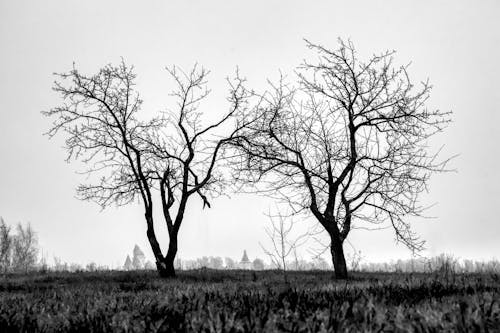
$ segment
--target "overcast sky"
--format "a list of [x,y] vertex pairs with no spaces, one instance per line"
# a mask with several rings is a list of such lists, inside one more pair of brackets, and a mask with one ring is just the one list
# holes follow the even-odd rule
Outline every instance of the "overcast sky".
[[[211,70],[210,85],[214,92],[203,108],[209,116],[223,113],[227,109],[225,77],[232,74],[237,66],[254,87],[263,87],[266,77],[275,77],[279,69],[288,72],[304,58],[310,56],[304,45],[303,38],[335,48],[337,37],[352,39],[362,58],[387,49],[397,50],[396,61],[402,64],[412,62],[410,73],[415,82],[429,78],[434,87],[428,107],[454,111],[453,124],[435,141],[436,147],[443,143],[445,155],[461,154],[451,164],[458,172],[437,175],[432,179],[429,193],[421,198],[425,204],[437,204],[426,213],[437,218],[414,221],[415,228],[427,242],[427,255],[450,253],[462,258],[487,259],[500,256],[500,225],[498,210],[500,206],[499,143],[500,9],[499,1],[260,1],[42,1],[0,0],[0,215],[9,223],[30,222],[38,234],[41,247],[48,257],[57,256],[68,262],[86,263],[91,261],[112,265],[121,264],[136,243],[152,258],[146,236],[142,208],[139,204],[102,210],[95,204],[75,199],[75,188],[83,179],[78,164],[66,163],[61,137],[50,141],[43,135],[51,123],[39,113],[59,104],[61,100],[51,89],[54,78],[51,73],[69,70],[74,62],[84,72],[93,73],[106,63],[118,63],[121,57],[136,68],[139,90],[144,100],[144,112],[152,114],[173,105],[167,95],[171,88],[164,66],[175,64],[187,69],[197,62]],[[264,256],[258,242],[265,238],[263,227],[268,223],[263,213],[272,204],[271,200],[251,195],[232,195],[232,199],[222,198],[213,201],[211,209],[201,210],[199,203],[191,204],[180,233],[179,258],[192,258],[208,255],[240,258],[244,248],[251,259]],[[375,232],[353,231],[350,242],[371,262],[409,257],[409,253],[403,246],[395,244],[393,232],[387,230]],[[159,238],[165,247],[168,239],[165,228],[158,227]],[[309,257],[305,248],[302,256]]]

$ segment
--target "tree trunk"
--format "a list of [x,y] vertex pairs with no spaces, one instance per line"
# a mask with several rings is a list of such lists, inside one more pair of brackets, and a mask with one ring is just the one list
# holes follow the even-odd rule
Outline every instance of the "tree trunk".
[[348,276],[347,271],[347,267],[342,242],[338,236],[331,235],[331,252],[332,258],[335,274],[335,279],[347,279]]
[[173,230],[169,235],[170,240],[169,241],[169,247],[166,255],[164,259],[164,269],[163,276],[161,271],[160,274],[163,277],[175,277],[176,275],[174,265],[174,263],[178,248],[177,245],[177,232]]
[[[153,224],[153,220],[151,212],[146,212],[145,216],[147,223],[147,236],[153,253],[155,258],[157,270],[161,277],[175,277],[175,271],[173,265],[173,259],[170,264],[163,255],[161,249],[156,237]],[[176,237],[174,242],[176,243]],[[177,246],[175,243],[175,248]],[[169,250],[170,252],[170,245]],[[174,256],[175,259],[175,253]]]
[[161,278],[172,278],[176,276],[175,273],[174,264],[173,266],[173,261],[169,262],[168,263],[165,257],[162,261],[157,261],[156,263],[158,272]]

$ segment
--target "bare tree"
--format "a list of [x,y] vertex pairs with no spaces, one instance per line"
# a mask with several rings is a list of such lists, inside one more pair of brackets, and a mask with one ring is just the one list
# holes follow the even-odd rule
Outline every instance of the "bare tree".
[[[237,123],[226,137],[216,136],[213,131],[229,122],[235,112],[245,100],[245,93],[241,88],[242,81],[238,77],[231,81],[231,94],[228,99],[230,106],[229,111],[216,122],[203,127],[199,105],[209,93],[206,79],[209,71],[195,66],[192,71],[186,73],[176,68],[168,69],[177,86],[172,94],[177,102],[177,108],[146,121],[139,119],[138,115],[142,102],[134,88],[135,75],[132,67],[126,66],[123,62],[117,66],[108,65],[92,76],[83,75],[75,68],[68,73],[56,74],[62,82],[56,82],[54,89],[64,98],[65,104],[42,113],[56,119],[48,133],[50,137],[65,131],[68,160],[79,159],[88,165],[88,174],[94,175],[98,179],[95,183],[80,185],[76,191],[81,199],[95,201],[104,208],[111,204],[125,205],[139,198],[143,205],[147,229],[147,235],[160,275],[166,277],[175,276],[174,262],[178,247],[178,233],[183,220],[188,199],[195,193],[203,202],[203,207],[210,206],[210,198],[219,192],[223,184],[221,175],[215,172],[217,160],[221,157],[224,145],[238,130]],[[160,191],[161,204],[170,239],[167,254],[163,255],[154,230],[153,209],[153,196]]]
[[5,221],[0,216],[0,269],[5,273],[8,271],[11,265],[12,245],[12,237],[10,233],[11,227],[5,223]]
[[219,269],[217,270],[223,269],[223,259],[220,257],[210,257],[209,259],[209,263],[208,267],[212,269]]
[[54,270],[57,271],[67,271],[69,270],[69,266],[67,262],[63,262],[61,258],[55,256],[53,257],[54,263]]
[[20,271],[27,272],[35,267],[38,257],[38,250],[39,252],[37,236],[35,232],[32,228],[30,224],[27,224],[25,228],[19,223],[16,229],[16,234],[13,239],[12,250],[12,265],[15,271]]
[[268,193],[290,204],[296,213],[311,213],[328,234],[335,276],[342,279],[348,277],[343,244],[352,228],[368,223],[376,226],[388,222],[395,231],[396,239],[415,251],[422,249],[423,243],[412,231],[407,217],[421,216],[424,209],[417,200],[420,193],[426,190],[429,178],[435,172],[443,171],[447,160],[438,160],[438,153],[429,153],[428,140],[447,125],[450,113],[427,109],[425,105],[431,89],[427,81],[416,87],[410,80],[406,66],[394,66],[392,51],[372,56],[366,63],[359,60],[352,43],[340,40],[338,49],[333,50],[305,41],[318,58],[315,62],[305,62],[296,69],[297,85],[288,84],[283,77],[266,92],[257,96],[260,100],[240,115],[243,119],[256,119],[234,143],[240,152],[236,168],[239,180],[256,186],[257,191]]
[[227,257],[224,259],[225,263],[225,268],[228,269],[235,269],[237,268],[237,264],[234,259],[230,258],[231,257]]
[[156,162],[155,170],[164,170],[156,173],[161,195],[163,214],[169,231],[170,239],[169,247],[165,259],[167,271],[173,271],[173,261],[177,252],[177,237],[184,215],[188,199],[193,195],[199,196],[203,203],[203,207],[210,207],[210,198],[221,194],[225,183],[223,173],[215,171],[216,162],[223,159],[224,153],[224,146],[236,138],[240,130],[246,126],[246,121],[241,121],[234,123],[229,133],[224,136],[214,136],[210,139],[210,132],[224,125],[231,120],[235,120],[234,114],[245,105],[248,94],[242,87],[243,80],[236,76],[234,80],[229,82],[231,87],[228,99],[230,110],[216,122],[207,126],[202,126],[201,119],[201,114],[198,110],[199,103],[209,95],[206,80],[208,73],[205,69],[199,70],[195,67],[189,74],[174,68],[168,70],[177,83],[177,89],[172,94],[177,100],[177,112],[169,112],[166,125],[159,131],[153,132],[146,140],[148,145],[151,149],[150,153]]
[[255,258],[252,262],[252,269],[255,270],[263,270],[265,268],[265,264],[263,260],[259,258]]
[[305,233],[295,237],[292,233],[294,222],[290,217],[278,211],[277,214],[273,214],[269,213],[268,216],[271,222],[271,228],[265,228],[266,233],[272,244],[272,249],[266,249],[261,243],[261,246],[266,255],[270,258],[272,263],[279,269],[282,270],[284,281],[287,282],[287,259],[292,253],[296,253],[297,248],[305,242],[309,234]]

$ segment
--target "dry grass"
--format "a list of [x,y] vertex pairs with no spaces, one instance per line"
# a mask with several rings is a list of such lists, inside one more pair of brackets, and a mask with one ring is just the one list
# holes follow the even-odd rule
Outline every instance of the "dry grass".
[[282,283],[279,271],[221,271],[199,270],[182,272],[176,280],[165,280],[158,278],[155,272],[121,272],[59,273],[4,276],[0,282],[0,332],[90,331],[95,332],[170,332],[174,331],[209,332],[317,332],[382,331],[421,332],[436,331],[489,332],[500,331],[500,279],[496,274],[445,275],[429,274],[357,273],[348,281],[332,281],[331,272],[290,272],[289,284]]

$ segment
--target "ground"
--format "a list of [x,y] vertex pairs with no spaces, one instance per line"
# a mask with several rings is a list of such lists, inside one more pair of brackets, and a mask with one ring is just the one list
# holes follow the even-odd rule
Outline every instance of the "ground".
[[355,331],[376,332],[382,331],[411,332],[445,331],[460,332],[500,332],[500,276],[496,274],[441,274],[354,273],[348,281],[334,281],[331,272],[289,272],[289,283],[284,283],[281,274],[276,271],[225,271],[197,270],[178,273],[178,279],[160,279],[154,271],[120,272],[41,273],[23,275],[9,275],[0,277],[0,332],[50,332],[54,331],[129,332],[170,332],[174,331],[207,332],[351,332]]

